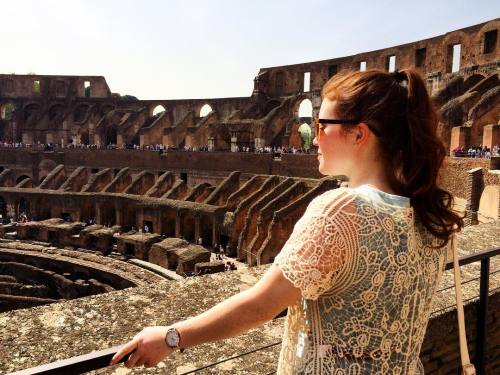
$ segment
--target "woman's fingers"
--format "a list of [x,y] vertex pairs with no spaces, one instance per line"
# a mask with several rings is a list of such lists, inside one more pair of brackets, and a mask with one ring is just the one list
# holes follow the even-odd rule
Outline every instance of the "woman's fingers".
[[125,361],[125,366],[129,368],[134,367],[141,359],[141,354],[136,351],[134,351],[129,357],[127,361]]
[[111,361],[111,365],[113,365],[117,363],[127,354],[131,352],[137,348],[138,344],[138,339],[133,339],[122,347],[113,357]]

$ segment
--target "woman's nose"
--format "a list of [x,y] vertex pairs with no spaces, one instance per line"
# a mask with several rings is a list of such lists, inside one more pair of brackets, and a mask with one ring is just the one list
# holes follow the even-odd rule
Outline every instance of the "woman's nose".
[[319,147],[318,146],[317,138],[315,136],[313,140],[313,144],[315,147]]

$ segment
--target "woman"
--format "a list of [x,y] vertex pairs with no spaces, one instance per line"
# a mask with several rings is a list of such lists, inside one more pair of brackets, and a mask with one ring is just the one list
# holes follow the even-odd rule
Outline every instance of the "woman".
[[262,279],[253,288],[232,297],[199,316],[165,327],[147,327],[116,354],[112,363],[134,350],[126,362],[127,366],[153,366],[178,347],[184,348],[237,335],[270,320],[287,307],[288,311],[278,367],[278,374],[346,374],[379,373],[410,374],[423,372],[418,356],[425,332],[433,296],[445,263],[446,246],[454,227],[462,228],[462,220],[451,210],[452,198],[449,193],[437,187],[436,180],[446,150],[436,135],[437,121],[423,81],[413,69],[399,72],[389,73],[372,70],[332,78],[324,87],[314,143],[318,148],[319,170],[323,175],[346,175],[349,181],[349,188],[338,188],[320,195],[311,202],[302,218],[298,221],[290,238]]

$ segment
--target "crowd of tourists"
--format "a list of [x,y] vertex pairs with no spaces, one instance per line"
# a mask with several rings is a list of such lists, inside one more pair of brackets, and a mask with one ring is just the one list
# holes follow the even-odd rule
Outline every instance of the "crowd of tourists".
[[489,147],[480,145],[478,146],[473,145],[468,148],[464,146],[455,148],[452,152],[455,157],[459,157],[482,158],[490,158],[493,156],[500,156],[500,144],[496,144],[490,149]]
[[[25,148],[38,151],[55,151],[64,149],[103,150],[118,150],[122,149],[133,150],[152,151],[162,153],[179,151],[194,152],[203,152],[224,151],[226,150],[215,150],[207,145],[197,146],[190,146],[176,147],[162,144],[140,145],[132,143],[128,143],[121,146],[111,143],[107,145],[93,144],[70,143],[66,144],[62,143],[34,143],[32,144],[20,142],[0,142],[0,147],[7,148]],[[237,145],[232,148],[231,152],[246,153],[270,153],[278,156],[284,153],[293,154],[307,154],[316,152],[315,148],[306,149],[301,147],[283,147],[269,146],[256,148],[248,146],[239,146]]]

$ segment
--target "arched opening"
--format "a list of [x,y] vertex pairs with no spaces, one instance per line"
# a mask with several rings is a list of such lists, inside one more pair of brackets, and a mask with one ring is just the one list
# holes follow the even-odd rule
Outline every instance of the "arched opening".
[[11,120],[16,109],[16,107],[15,105],[11,103],[6,103],[8,104],[3,105],[0,110],[0,118],[8,121]]
[[86,104],[81,104],[77,106],[73,113],[73,118],[74,122],[83,122],[87,116],[90,106]]
[[307,149],[311,148],[312,138],[312,131],[310,125],[306,123],[304,123],[299,126],[298,131],[300,135],[302,142],[302,148]]
[[34,212],[37,216],[36,219],[39,220],[45,220],[50,218],[51,216],[51,201],[50,203],[47,199],[39,198],[41,199],[37,199]]
[[28,176],[26,175],[23,175],[19,176],[16,180],[16,185],[17,185],[21,182],[31,177]]
[[201,108],[200,113],[200,117],[204,117],[208,115],[212,110],[211,106],[208,104],[206,104]]
[[313,109],[311,100],[307,99],[304,99],[300,104],[299,106],[298,115],[299,118],[312,118]]
[[95,222],[96,214],[95,206],[93,202],[90,200],[86,200],[81,203],[80,220],[87,223]]
[[117,131],[116,126],[109,126],[111,127],[107,127],[105,133],[105,145],[111,145],[109,144],[116,145],[117,143]]
[[108,202],[102,202],[104,203],[99,204],[100,214],[100,220],[99,224],[109,226],[114,226],[116,223],[115,207],[110,203]]
[[158,105],[153,109],[152,116],[158,116],[162,113],[166,111],[166,110],[163,105]]
[[211,246],[213,243],[212,235],[213,231],[213,222],[210,217],[205,215],[201,217],[200,224],[200,236],[202,240],[202,245],[205,246]]
[[163,213],[161,225],[161,234],[166,236],[169,237],[175,237],[176,217],[176,213],[170,210],[167,210],[167,211]]
[[183,238],[188,241],[193,242],[194,242],[195,238],[195,221],[193,215],[189,212],[185,212],[181,217],[182,232],[181,233]]
[[25,123],[33,119],[36,119],[40,111],[40,107],[38,104],[32,103],[33,104],[28,104],[24,109],[24,121]]
[[28,200],[23,197],[21,198],[20,198],[18,206],[18,214],[27,214],[29,213],[30,205]]
[[53,106],[49,109],[49,119],[54,125],[58,125],[62,121],[64,114],[64,106],[58,104]]
[[7,222],[7,205],[3,197],[0,197],[0,223],[2,223],[2,224]]

